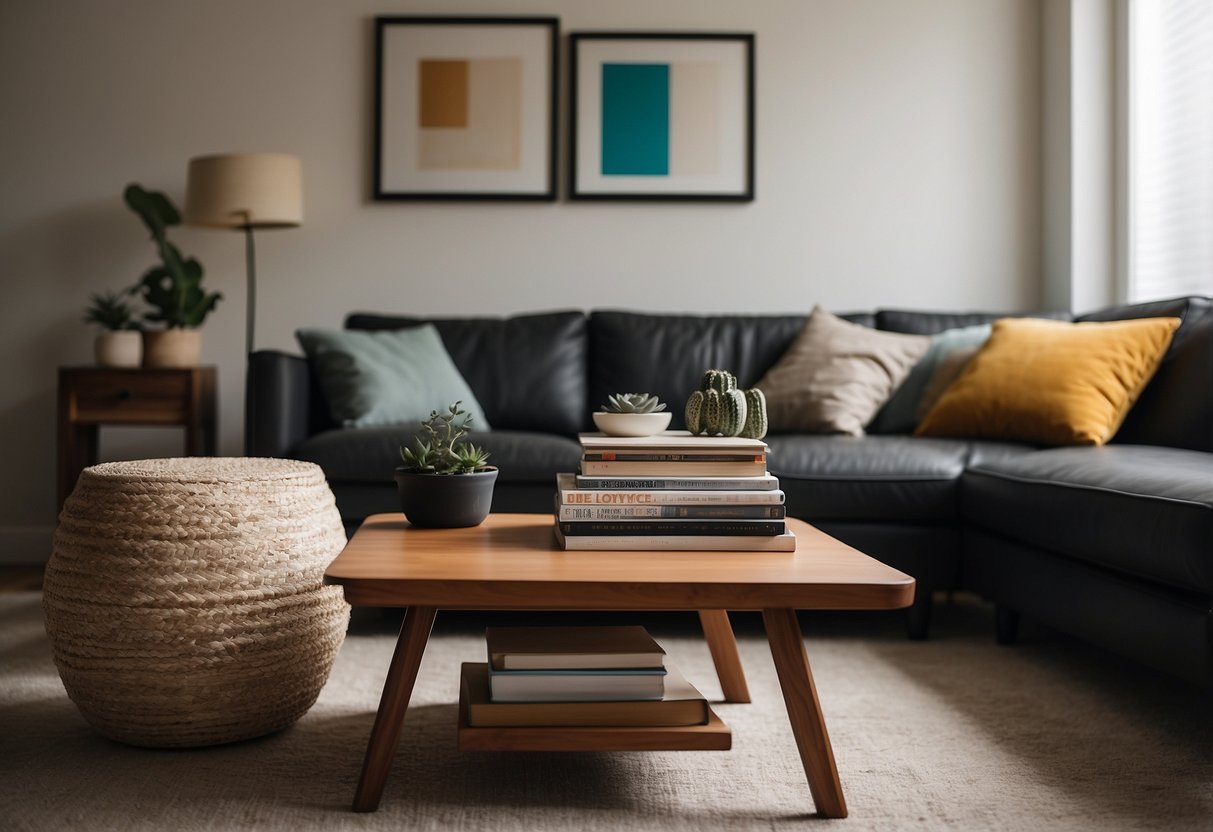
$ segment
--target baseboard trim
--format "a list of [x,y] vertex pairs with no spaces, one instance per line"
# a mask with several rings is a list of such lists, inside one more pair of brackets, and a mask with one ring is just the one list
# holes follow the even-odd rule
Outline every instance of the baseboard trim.
[[0,565],[41,565],[48,562],[51,551],[54,526],[9,526],[0,528]]

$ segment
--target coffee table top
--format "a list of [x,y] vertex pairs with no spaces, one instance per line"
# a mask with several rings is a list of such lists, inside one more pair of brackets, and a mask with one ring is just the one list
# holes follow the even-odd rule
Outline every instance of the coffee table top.
[[347,601],[356,606],[428,606],[446,609],[550,609],[665,610],[796,608],[801,609],[890,609],[908,606],[914,598],[914,579],[829,536],[799,519],[786,520],[798,539],[796,552],[664,551],[564,551],[555,543],[552,514],[491,514],[481,526],[461,529],[426,529],[410,526],[401,513],[369,516],[325,573],[325,583],[342,585]]

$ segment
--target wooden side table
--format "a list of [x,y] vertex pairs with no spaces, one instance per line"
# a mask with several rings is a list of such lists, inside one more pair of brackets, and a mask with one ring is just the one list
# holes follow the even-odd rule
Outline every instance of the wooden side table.
[[58,453],[57,504],[60,510],[83,468],[97,463],[98,429],[100,425],[135,425],[180,426],[185,427],[185,456],[213,456],[216,452],[216,367],[169,369],[128,369],[89,367],[66,367],[59,370],[58,391]]

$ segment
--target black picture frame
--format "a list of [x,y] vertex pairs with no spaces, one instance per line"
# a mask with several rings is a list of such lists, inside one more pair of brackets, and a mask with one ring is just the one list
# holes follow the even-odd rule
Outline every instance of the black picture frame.
[[[755,199],[755,33],[725,32],[614,32],[574,32],[569,35],[569,72],[568,194],[569,200],[623,200],[721,202],[749,202]],[[605,76],[601,59],[614,53],[620,65],[667,62],[681,56],[694,62],[712,64],[713,47],[719,47],[721,89],[715,114],[731,120],[717,137],[729,159],[717,158],[722,167],[721,187],[715,189],[706,177],[643,174],[618,176],[606,170],[602,84]],[[667,132],[673,132],[674,115],[667,114]],[[682,136],[695,136],[695,130],[682,130]],[[628,102],[627,96],[616,96],[617,100]]]
[[[558,196],[557,146],[559,125],[558,91],[560,30],[558,18],[551,16],[379,16],[375,18],[374,118],[372,160],[372,196],[375,201],[554,201]],[[436,129],[422,123],[423,73],[417,62],[434,59],[436,43],[444,44],[451,62],[458,63],[459,36],[466,33],[468,54],[461,63],[475,63],[475,53],[495,57],[512,48],[519,63],[518,171],[502,167],[502,159],[514,151],[512,146],[488,161],[499,168],[446,168],[459,144],[443,138],[452,136],[446,123]],[[501,49],[487,48],[488,28],[501,27]],[[464,69],[464,99],[475,94],[465,91],[477,82],[466,80],[471,71]],[[415,39],[425,41],[425,56],[411,50]],[[480,73],[477,77],[495,79],[500,73]],[[485,96],[481,100],[500,102],[500,96]]]

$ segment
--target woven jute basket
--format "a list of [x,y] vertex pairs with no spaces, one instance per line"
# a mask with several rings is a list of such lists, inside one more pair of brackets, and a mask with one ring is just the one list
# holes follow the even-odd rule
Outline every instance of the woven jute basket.
[[290,726],[312,706],[325,682],[348,625],[349,610],[339,587],[322,585],[323,571],[346,543],[334,498],[318,465],[288,460],[249,458],[180,458],[108,463],[84,469],[60,516],[44,581],[46,625],[63,685],[88,722],[106,737],[139,746],[180,747],[220,744],[263,735]]

